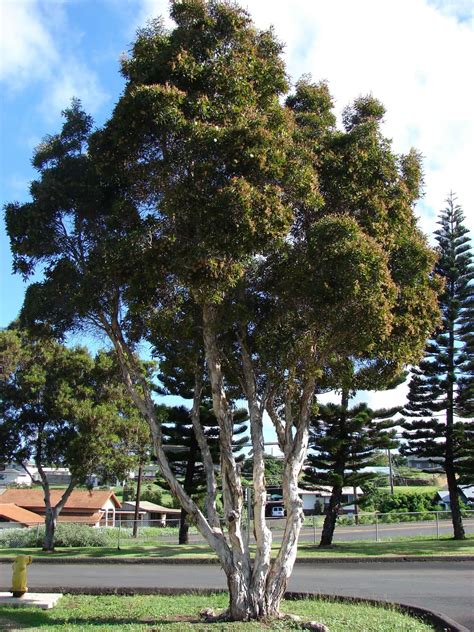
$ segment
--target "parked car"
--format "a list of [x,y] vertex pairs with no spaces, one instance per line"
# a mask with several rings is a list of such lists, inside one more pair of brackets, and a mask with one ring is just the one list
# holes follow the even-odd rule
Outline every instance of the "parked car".
[[284,517],[285,513],[284,512],[284,508],[279,506],[276,506],[272,508],[271,515],[273,517],[280,517],[278,518]]

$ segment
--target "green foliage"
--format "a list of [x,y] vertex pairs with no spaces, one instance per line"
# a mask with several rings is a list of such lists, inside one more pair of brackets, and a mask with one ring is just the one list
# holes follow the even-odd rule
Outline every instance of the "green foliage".
[[[389,491],[374,488],[365,494],[360,504],[365,511],[375,511],[385,513],[430,512],[440,508],[436,495],[432,492],[421,492],[417,493],[403,492],[397,492],[392,495]],[[419,517],[413,519],[424,519]]]
[[[117,538],[106,529],[98,529],[92,528],[88,525],[69,523],[59,523],[56,528],[55,535],[55,545],[59,547],[106,547],[116,544]],[[45,528],[43,524],[39,528],[17,529],[6,529],[0,530],[0,546],[7,548],[41,547],[44,541],[45,535]]]
[[[264,458],[265,476],[266,486],[276,486],[281,487],[285,462],[283,458],[278,458],[265,453]],[[251,481],[253,477],[253,458],[249,456],[244,462],[242,468],[242,474],[245,479]]]
[[15,361],[10,363],[10,371],[0,383],[0,460],[21,463],[33,460],[37,467],[50,465],[68,467],[75,483],[85,483],[92,473],[123,477],[134,462],[134,443],[143,444],[144,434],[143,422],[126,394],[114,356],[100,351],[94,359],[85,349],[80,347],[69,349],[51,338],[35,338],[25,331],[9,330],[0,333],[0,353],[15,354]]
[[146,485],[144,489],[142,490],[141,495],[141,500],[151,502],[159,505],[163,505],[163,490],[159,489],[156,485],[154,486],[150,485]]
[[435,233],[438,244],[438,259],[435,270],[444,282],[444,289],[440,296],[442,320],[433,338],[428,341],[423,360],[413,369],[409,387],[408,402],[403,411],[407,419],[404,423],[406,444],[403,448],[403,453],[426,457],[441,457],[448,481],[455,534],[458,539],[464,537],[459,507],[457,483],[460,476],[470,483],[474,469],[472,442],[474,427],[472,419],[474,412],[474,274],[472,248],[468,229],[464,225],[464,213],[450,193],[446,208],[441,212],[439,222],[440,227]]

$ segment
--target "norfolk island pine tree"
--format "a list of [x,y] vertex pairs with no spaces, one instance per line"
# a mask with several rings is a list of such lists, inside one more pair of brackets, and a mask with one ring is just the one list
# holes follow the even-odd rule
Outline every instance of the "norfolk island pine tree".
[[341,395],[341,404],[320,405],[316,414],[312,416],[310,428],[310,448],[314,448],[315,452],[308,455],[309,466],[305,468],[304,481],[316,485],[330,485],[332,490],[324,521],[319,547],[331,546],[338,513],[341,506],[342,490],[345,485],[355,488],[374,478],[376,474],[360,471],[375,464],[374,460],[381,449],[396,448],[394,421],[390,418],[400,409],[382,410],[372,410],[363,402],[349,409],[349,392],[345,388]]
[[[167,454],[173,473],[183,486],[184,490],[197,502],[200,498],[205,500],[206,480],[201,455],[193,427],[191,417],[192,411],[183,406],[177,407],[162,407],[164,445],[167,445]],[[199,411],[199,418],[209,445],[214,462],[217,466],[219,458],[219,426],[212,409],[212,403],[208,400],[202,402]],[[248,442],[248,436],[236,438],[247,431],[248,412],[244,409],[238,409],[233,411],[234,428],[233,451],[239,453],[240,446]],[[179,544],[188,544],[189,523],[186,512],[182,507],[181,511],[179,533]],[[166,489],[170,489],[165,479],[159,477],[157,482]],[[244,454],[235,457],[237,463],[243,462]]]
[[435,231],[438,255],[435,271],[445,282],[444,290],[440,296],[442,322],[426,346],[424,358],[413,370],[409,386],[408,402],[403,412],[406,418],[404,436],[408,441],[402,450],[406,454],[442,458],[447,478],[454,535],[455,539],[465,539],[458,487],[461,476],[472,472],[472,443],[474,404],[473,346],[474,332],[474,272],[471,242],[468,229],[464,225],[464,214],[451,192],[438,221],[440,228]]
[[[359,99],[347,113],[344,132],[335,129],[328,87],[303,80],[285,106],[279,99],[288,89],[279,43],[271,32],[258,33],[244,11],[224,3],[189,0],[170,4],[176,28],[168,33],[158,20],[139,33],[130,58],[122,63],[127,85],[109,123],[91,136],[92,123],[76,101],[67,113],[62,133],[47,139],[33,159],[41,177],[32,186],[32,203],[7,206],[7,221],[17,271],[27,275],[41,262],[48,261],[43,282],[30,285],[22,313],[23,320],[49,321],[58,333],[92,324],[108,334],[120,361],[124,380],[136,404],[150,424],[158,463],[168,484],[217,555],[226,574],[230,596],[228,617],[239,620],[276,616],[294,563],[303,514],[297,484],[306,454],[309,418],[317,381],[333,353],[370,363],[384,357],[395,370],[417,358],[436,319],[436,283],[430,276],[434,257],[416,226],[412,207],[419,193],[421,171],[417,155],[395,156],[379,128],[384,109],[374,98]],[[209,503],[206,517],[186,493],[169,468],[151,393],[132,351],[139,340],[149,338],[157,314],[178,308],[183,299],[194,302],[212,389],[214,411],[219,422],[224,526],[216,510],[217,485],[212,460],[206,456],[202,427],[193,422],[204,460]],[[233,420],[225,379],[234,387],[237,382],[249,408],[252,445],[256,552],[251,556],[242,533],[242,485],[231,448]],[[271,533],[266,525],[263,436],[263,410],[273,421],[285,460],[283,491],[287,520],[280,552],[271,560]]]

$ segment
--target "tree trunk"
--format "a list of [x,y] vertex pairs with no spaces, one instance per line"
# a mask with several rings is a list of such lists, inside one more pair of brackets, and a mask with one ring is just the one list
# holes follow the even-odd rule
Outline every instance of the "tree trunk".
[[[449,370],[447,378],[448,385],[447,394],[448,406],[446,412],[446,433],[445,456],[445,470],[447,478],[454,538],[456,540],[463,540],[466,538],[461,514],[459,493],[456,479],[454,449],[454,385],[455,365],[454,361],[455,347],[454,324],[452,321],[449,332],[449,346],[448,350],[449,360]],[[454,288],[451,286],[451,295],[454,296]]]
[[460,498],[454,468],[446,459],[445,468],[449,493],[451,514],[453,529],[454,540],[462,540],[466,539],[460,506]]
[[179,545],[184,544],[189,544],[189,525],[187,519],[187,513],[184,508],[181,508],[180,520],[179,531],[178,541]]
[[55,507],[47,507],[45,515],[45,534],[44,541],[42,549],[44,551],[50,552],[54,551],[55,534],[57,523],[57,512]]
[[324,522],[319,546],[322,547],[330,546],[332,543],[337,518],[342,496],[342,486],[334,486],[332,492]]
[[51,497],[49,483],[41,462],[42,458],[41,432],[39,432],[35,463],[40,477],[44,495],[45,511],[45,536],[42,550],[50,552],[54,551],[55,533],[59,514],[65,505],[77,483],[74,477],[72,476],[69,484],[59,500],[54,507],[51,504]]
[[[304,518],[298,484],[307,450],[310,408],[314,395],[315,380],[312,374],[306,377],[299,402],[299,411],[295,420],[289,418],[284,426],[278,421],[277,432],[284,449],[286,461],[283,488],[287,519],[281,548],[275,560],[270,565],[269,554],[271,535],[265,524],[264,514],[265,502],[264,488],[262,406],[257,410],[252,375],[247,373],[246,380],[252,406],[251,415],[253,445],[257,455],[254,473],[257,479],[256,494],[257,551],[253,565],[242,531],[243,493],[240,474],[232,451],[233,426],[232,409],[226,397],[221,357],[215,326],[218,316],[215,306],[206,305],[203,309],[203,332],[206,360],[212,390],[213,404],[220,431],[222,494],[227,532],[226,538],[219,524],[217,513],[212,506],[210,522],[175,477],[163,449],[161,429],[149,388],[132,353],[122,335],[117,317],[110,325],[105,318],[101,321],[117,352],[124,380],[133,400],[149,423],[153,438],[156,456],[162,473],[172,491],[217,555],[227,579],[230,600],[226,618],[238,621],[259,620],[279,615],[279,608],[296,558],[298,537]],[[209,467],[208,492],[214,493],[215,479]]]
[[[191,496],[197,452],[197,443],[195,438],[191,438],[191,442],[183,485],[185,491]],[[184,508],[182,508],[180,518],[179,537],[178,541],[180,545],[189,543],[189,524],[187,518],[188,515]]]

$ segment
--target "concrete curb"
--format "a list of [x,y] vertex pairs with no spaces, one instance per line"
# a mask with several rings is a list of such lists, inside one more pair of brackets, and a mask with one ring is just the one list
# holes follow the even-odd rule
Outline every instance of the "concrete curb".
[[[312,598],[344,603],[367,604],[379,607],[394,608],[420,618],[429,623],[442,628],[443,632],[470,632],[468,628],[456,622],[444,614],[414,605],[377,599],[306,592],[287,592],[284,598],[291,600],[308,599]],[[80,594],[100,596],[105,595],[122,595],[126,596],[137,595],[181,595],[185,594],[208,595],[228,592],[221,588],[194,589],[172,588],[93,588],[70,588],[62,586],[58,587],[38,588],[31,586],[30,590],[36,593],[53,592],[61,592],[67,594]]]
[[[137,557],[133,558],[111,557],[64,558],[54,557],[54,552],[51,557],[33,556],[35,563],[54,564],[127,564],[186,565],[192,564],[197,565],[220,564],[217,558],[170,558]],[[385,563],[408,562],[474,562],[474,555],[456,556],[420,556],[362,557],[326,557],[322,558],[302,557],[296,559],[296,564],[312,564],[316,565],[323,564],[346,563]],[[14,557],[0,557],[0,563],[13,563]]]

